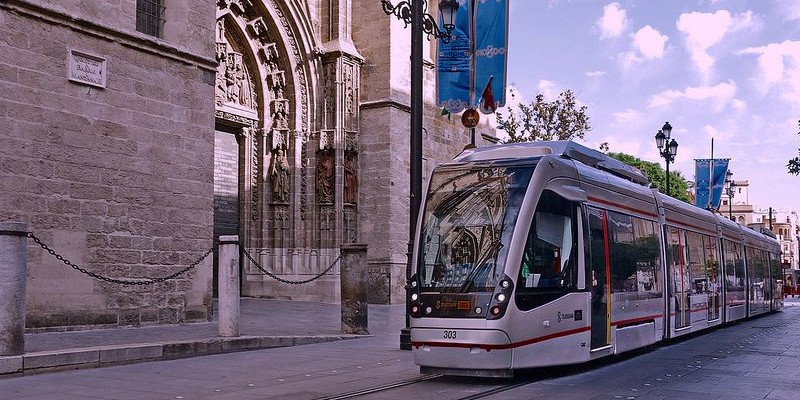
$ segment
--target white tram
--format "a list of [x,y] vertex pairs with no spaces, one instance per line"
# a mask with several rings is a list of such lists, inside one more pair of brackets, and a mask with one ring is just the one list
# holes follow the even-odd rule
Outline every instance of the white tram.
[[409,308],[413,356],[423,372],[478,376],[511,376],[516,369],[584,362],[782,308],[780,245],[769,232],[758,232],[656,191],[642,172],[599,152],[568,141],[503,145],[479,148],[462,153],[452,162],[437,166],[430,179],[416,234]]

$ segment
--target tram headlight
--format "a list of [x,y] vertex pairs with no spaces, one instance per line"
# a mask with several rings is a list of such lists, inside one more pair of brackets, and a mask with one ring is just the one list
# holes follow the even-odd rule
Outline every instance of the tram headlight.
[[509,305],[509,300],[513,292],[513,281],[506,275],[504,275],[501,280],[499,280],[495,289],[493,296],[489,305],[489,312],[486,319],[492,320],[501,318],[504,314]]

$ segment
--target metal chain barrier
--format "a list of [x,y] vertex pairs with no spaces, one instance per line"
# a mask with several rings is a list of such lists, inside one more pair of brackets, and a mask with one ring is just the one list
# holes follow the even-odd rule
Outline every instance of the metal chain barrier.
[[240,252],[256,267],[264,274],[280,282],[288,284],[292,284],[296,285],[308,283],[320,278],[326,274],[341,260],[342,254],[340,253],[338,257],[333,261],[331,265],[322,272],[308,279],[303,280],[299,281],[293,281],[284,279],[264,269],[259,263],[255,261],[249,253],[242,248],[240,248]]
[[136,280],[114,278],[103,276],[97,273],[84,269],[58,254],[43,242],[30,231],[27,236],[58,260],[62,262],[66,265],[82,273],[97,279],[112,283],[127,285],[149,285],[163,282],[167,280],[175,278],[198,266],[203,260],[211,254],[218,245],[215,241],[213,246],[207,251],[197,260],[188,266],[179,271],[167,276],[158,278],[143,277]]

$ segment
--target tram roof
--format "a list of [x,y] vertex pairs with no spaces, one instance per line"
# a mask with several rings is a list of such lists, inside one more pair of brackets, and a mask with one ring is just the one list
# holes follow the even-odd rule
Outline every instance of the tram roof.
[[591,149],[572,141],[537,141],[533,142],[514,143],[480,147],[464,151],[455,158],[453,162],[473,162],[514,159],[519,161],[534,160],[549,155],[553,155],[574,160],[591,167],[608,172],[612,174],[639,184],[647,186],[650,182],[647,176],[640,170],[596,150]]

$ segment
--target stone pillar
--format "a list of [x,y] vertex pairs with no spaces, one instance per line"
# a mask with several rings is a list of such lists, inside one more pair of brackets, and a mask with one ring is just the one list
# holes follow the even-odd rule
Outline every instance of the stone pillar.
[[219,236],[218,283],[219,329],[219,335],[225,337],[239,337],[239,331],[240,301],[239,246],[238,235]]
[[367,284],[368,275],[366,258],[367,244],[342,244],[341,248],[340,273],[341,307],[341,327],[343,333],[350,334],[368,334],[368,317]]
[[25,301],[27,268],[27,227],[25,223],[11,222],[0,222],[0,356],[12,356],[24,354],[24,336],[26,305]]

